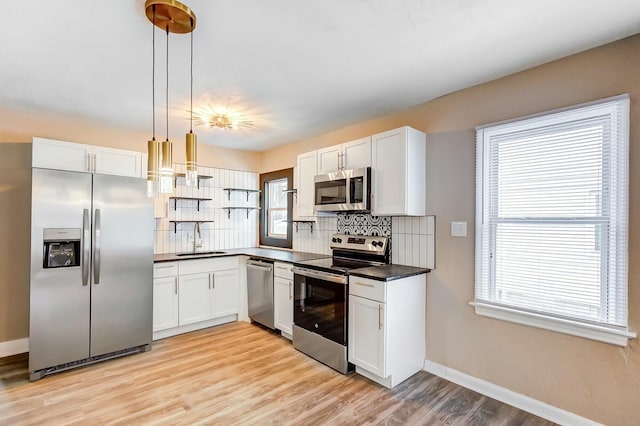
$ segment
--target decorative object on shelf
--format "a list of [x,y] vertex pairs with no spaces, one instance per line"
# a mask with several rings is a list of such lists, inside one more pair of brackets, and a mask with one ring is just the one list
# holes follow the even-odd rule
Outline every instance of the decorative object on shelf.
[[[249,200],[249,195],[252,193],[259,193],[262,191],[260,190],[249,189],[237,188],[224,188],[223,190],[227,192],[229,202],[231,198],[231,192],[246,192],[247,200],[248,202]],[[236,207],[239,208],[241,207]]]
[[[155,140],[155,26],[163,29],[166,33],[166,88],[165,92],[166,122],[166,140],[161,143],[161,154],[159,173],[148,173],[148,194],[153,192],[154,184],[149,182],[159,179],[161,193],[170,193],[174,189],[172,184],[173,178],[172,145],[168,137],[168,121],[169,61],[168,57],[169,49],[169,32],[180,34],[191,33],[195,30],[196,20],[195,14],[185,5],[176,0],[145,0],[145,14],[154,26],[153,39],[153,56],[154,124],[154,138],[148,143],[149,165],[150,169],[157,164],[158,153],[157,145],[152,144]],[[194,166],[196,147],[195,135],[190,132],[193,137],[191,141],[188,133],[187,138],[187,162],[191,161],[191,167],[187,166],[187,185],[192,177],[194,183],[197,179],[197,164]],[[191,67],[193,58],[192,41],[191,37]],[[196,175],[192,173],[194,167]]]
[[248,119],[246,115],[234,111],[228,108],[216,108],[210,105],[206,105],[196,109],[196,124],[209,126],[211,128],[220,128],[226,130],[240,130],[253,128],[254,124],[252,120]]

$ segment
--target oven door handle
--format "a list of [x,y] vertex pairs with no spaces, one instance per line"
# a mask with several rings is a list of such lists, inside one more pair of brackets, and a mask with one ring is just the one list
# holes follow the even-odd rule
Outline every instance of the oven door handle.
[[328,281],[340,284],[347,284],[347,276],[343,275],[334,274],[322,271],[318,271],[301,268],[295,266],[292,268],[294,274],[326,281]]

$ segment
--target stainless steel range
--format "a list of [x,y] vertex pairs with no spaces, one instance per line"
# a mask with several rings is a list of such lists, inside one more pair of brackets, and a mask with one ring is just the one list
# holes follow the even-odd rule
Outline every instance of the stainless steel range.
[[344,374],[348,373],[354,367],[347,361],[348,277],[349,271],[360,268],[389,263],[388,237],[357,236],[337,234],[331,238],[332,257],[294,263],[294,308],[293,347]]

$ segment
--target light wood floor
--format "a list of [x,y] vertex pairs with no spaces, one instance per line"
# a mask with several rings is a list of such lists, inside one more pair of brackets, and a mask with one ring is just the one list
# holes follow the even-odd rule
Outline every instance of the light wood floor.
[[240,424],[244,425],[293,424],[299,425],[378,424],[543,425],[549,422],[421,371],[391,391],[357,375],[344,376],[293,349],[288,341],[257,326],[238,322],[154,342],[152,351],[106,362],[48,377],[33,383],[28,382],[27,354],[0,360],[0,425],[63,424]]

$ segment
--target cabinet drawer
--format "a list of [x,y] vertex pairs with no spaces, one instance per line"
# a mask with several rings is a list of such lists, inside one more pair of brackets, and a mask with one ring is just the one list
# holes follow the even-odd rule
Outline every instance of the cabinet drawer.
[[293,280],[293,270],[292,272],[293,265],[288,263],[276,262],[274,264],[274,274],[275,276],[290,280]]
[[239,268],[239,260],[238,256],[231,256],[227,257],[187,260],[179,262],[179,271],[180,275],[201,273],[218,271],[222,270],[237,269]]
[[167,277],[174,276],[178,275],[178,262],[161,262],[154,264],[154,278],[162,278]]
[[349,277],[349,294],[359,296],[380,302],[386,302],[386,281],[379,281],[366,278],[353,276],[354,277]]

